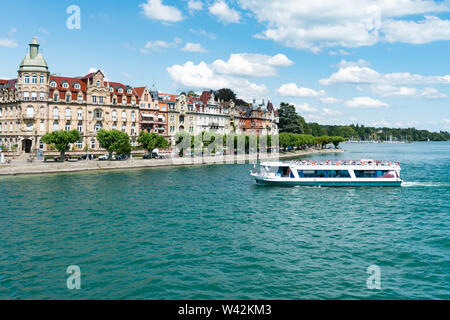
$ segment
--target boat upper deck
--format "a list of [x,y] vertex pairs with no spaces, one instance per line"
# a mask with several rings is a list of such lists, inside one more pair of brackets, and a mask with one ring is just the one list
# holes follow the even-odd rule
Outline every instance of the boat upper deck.
[[262,166],[276,167],[287,166],[298,168],[314,170],[334,169],[339,168],[366,170],[401,170],[399,162],[388,161],[370,160],[366,160],[348,160],[344,161],[334,160],[321,161],[313,160],[297,160],[286,163],[280,162],[271,162],[261,163]]

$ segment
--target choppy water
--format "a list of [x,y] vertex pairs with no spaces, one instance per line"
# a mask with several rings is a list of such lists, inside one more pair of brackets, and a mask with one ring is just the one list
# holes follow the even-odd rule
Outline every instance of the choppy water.
[[[346,145],[347,153],[329,157],[343,159],[369,158],[401,161],[406,182],[404,188],[299,188],[257,187],[248,175],[251,165],[232,165],[32,177],[0,178],[0,299],[418,299],[450,299],[450,143],[419,143],[406,145]],[[77,265],[81,268],[82,290],[70,292],[66,286],[68,265]],[[366,269],[370,264],[381,267],[381,291],[368,290]]]

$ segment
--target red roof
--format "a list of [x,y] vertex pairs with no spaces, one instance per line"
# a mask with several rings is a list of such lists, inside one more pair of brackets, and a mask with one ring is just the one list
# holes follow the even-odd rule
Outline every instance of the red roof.
[[142,97],[143,94],[146,88],[147,87],[136,87],[138,88],[134,88],[139,97]]
[[[55,81],[57,85],[57,87],[50,87],[50,91],[55,90],[61,91],[65,91],[69,90],[73,92],[74,91],[78,92],[79,91],[86,92],[87,86],[87,84],[85,80],[78,78],[63,77],[55,76],[50,76],[50,82]],[[63,88],[63,83],[64,83],[67,82],[69,86],[68,88]],[[74,85],[77,83],[80,85],[80,89],[75,89]]]

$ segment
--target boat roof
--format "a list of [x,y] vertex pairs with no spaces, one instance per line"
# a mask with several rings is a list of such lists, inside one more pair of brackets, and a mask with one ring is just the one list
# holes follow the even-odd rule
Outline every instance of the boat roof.
[[390,161],[368,160],[363,159],[361,160],[321,160],[323,161],[315,160],[299,160],[288,162],[262,162],[261,165],[263,166],[278,167],[294,166],[301,167],[308,167],[312,169],[319,168],[317,169],[322,169],[325,167],[357,167],[362,169],[385,168],[393,168],[400,169],[400,162]]

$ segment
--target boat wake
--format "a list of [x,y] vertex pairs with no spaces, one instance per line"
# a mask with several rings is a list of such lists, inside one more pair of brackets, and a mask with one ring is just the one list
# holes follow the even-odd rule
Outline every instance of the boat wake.
[[402,185],[402,187],[450,187],[450,185],[449,183],[433,182],[404,182]]

